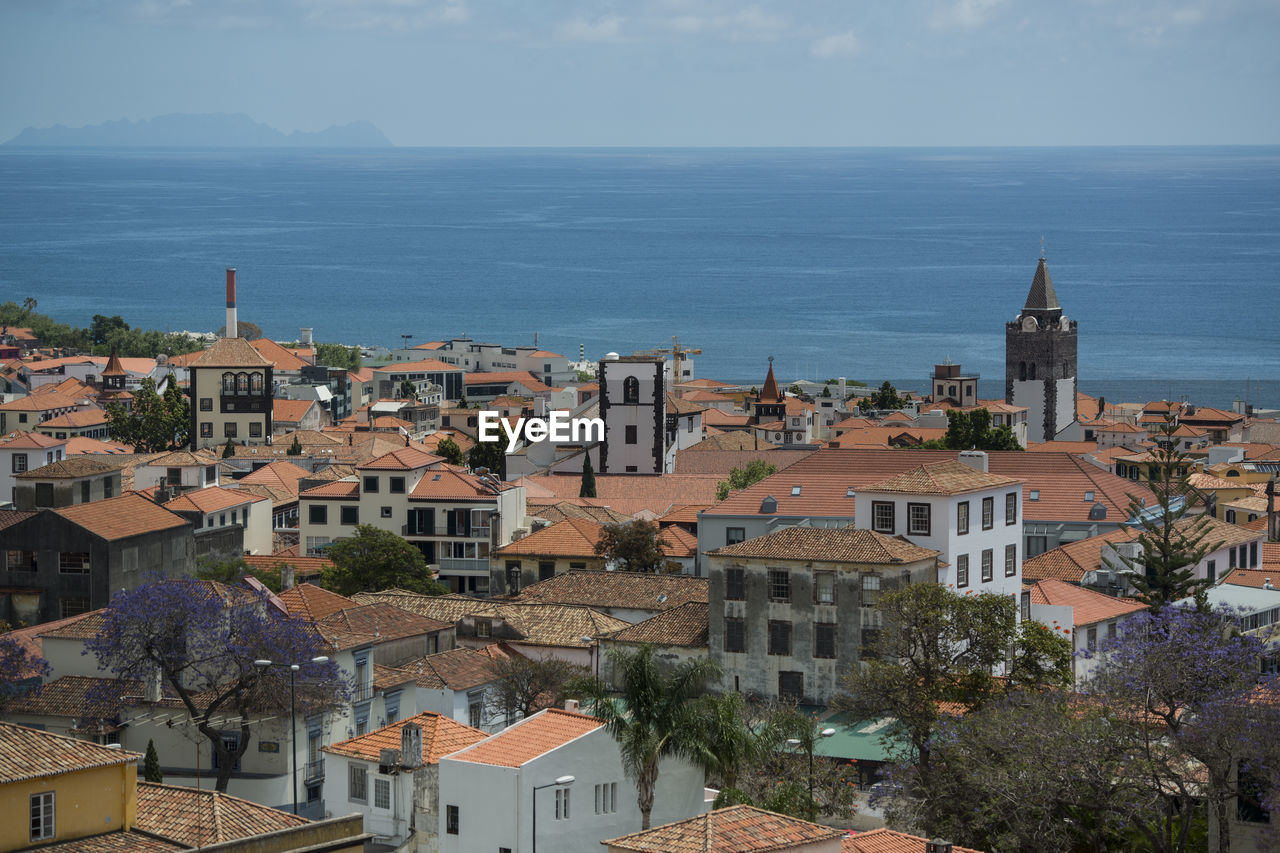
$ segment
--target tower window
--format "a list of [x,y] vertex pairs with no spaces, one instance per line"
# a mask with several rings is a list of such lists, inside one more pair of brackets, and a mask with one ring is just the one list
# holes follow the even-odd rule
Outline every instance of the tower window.
[[639,383],[637,378],[633,376],[629,376],[624,379],[623,386],[623,404],[639,404]]
[[1036,378],[1036,366],[1034,362],[1029,365],[1028,370],[1028,379],[1034,381]]
[[1020,362],[1019,371],[1019,378],[1022,382],[1027,380],[1027,366],[1026,362]]

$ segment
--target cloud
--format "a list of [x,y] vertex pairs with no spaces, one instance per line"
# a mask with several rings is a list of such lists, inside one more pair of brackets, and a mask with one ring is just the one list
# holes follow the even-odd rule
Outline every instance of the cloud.
[[929,25],[935,29],[948,30],[956,29],[969,30],[985,25],[1008,0],[955,0],[941,7],[936,8],[929,20]]
[[469,10],[464,0],[300,0],[299,5],[303,10],[306,23],[322,29],[409,32],[437,26],[462,23],[469,19]]
[[591,42],[607,42],[620,40],[622,32],[622,25],[625,19],[618,16],[605,16],[594,20],[589,20],[578,17],[566,20],[557,27],[556,34],[559,39],[566,41]]
[[768,11],[754,4],[737,10],[712,12],[708,10],[702,14],[685,13],[658,19],[653,23],[658,29],[682,35],[704,34],[730,41],[743,42],[753,41],[757,42],[774,41],[791,34],[792,26],[789,18]]
[[830,35],[816,39],[811,43],[809,51],[812,56],[823,59],[854,56],[860,51],[861,45],[854,32],[851,30],[843,33]]

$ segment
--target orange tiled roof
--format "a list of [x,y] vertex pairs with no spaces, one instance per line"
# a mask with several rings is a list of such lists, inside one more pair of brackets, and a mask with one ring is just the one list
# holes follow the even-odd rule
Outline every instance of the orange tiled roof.
[[138,754],[115,749],[89,742],[0,721],[0,783],[9,783],[64,774],[97,767],[131,764],[143,756]]
[[107,423],[106,410],[94,408],[70,412],[56,417],[39,424],[37,428],[80,428],[92,426],[99,426]]
[[[884,828],[849,835],[842,840],[841,853],[922,853],[925,849],[928,839]],[[954,845],[952,849],[954,853],[983,853],[975,849]]]
[[291,615],[301,615],[312,621],[318,621],[344,609],[360,606],[356,601],[310,583],[301,583],[278,594],[279,600],[284,603]]
[[249,503],[254,503],[266,500],[263,496],[239,489],[211,486],[186,492],[162,505],[171,512],[189,511],[206,514],[219,511]]
[[1097,441],[1068,441],[1052,440],[1038,443],[1030,441],[1026,448],[1026,452],[1063,452],[1077,454],[1091,454],[1098,450]]
[[1082,627],[1127,615],[1145,609],[1146,605],[1131,599],[1112,597],[1062,580],[1049,578],[1038,581],[1030,586],[1031,601],[1036,604],[1072,607],[1074,627]]
[[135,828],[192,847],[212,845],[251,837],[307,824],[307,819],[293,814],[213,790],[152,783],[139,780],[137,784],[137,804]]
[[427,359],[413,362],[395,362],[371,368],[373,373],[395,374],[402,373],[449,372],[464,372],[462,367],[433,359]]
[[164,853],[187,849],[187,845],[173,842],[135,830],[123,831],[116,830],[96,835],[87,836],[67,841],[44,845],[38,848],[43,853]]
[[[298,423],[317,402],[310,400],[296,400],[284,398],[274,398],[272,402],[272,413],[273,423],[293,424]],[[282,440],[288,437],[284,436]]]
[[264,338],[249,341],[250,345],[266,360],[272,363],[277,371],[301,371],[307,364],[292,351],[269,339]]
[[113,541],[152,532],[180,527],[189,524],[182,517],[137,494],[127,494],[122,496],[51,510],[71,522],[106,540]]
[[15,479],[30,480],[72,479],[116,472],[131,467],[136,460],[109,459],[93,455],[65,456],[62,460],[15,475]]
[[630,521],[633,517],[593,503],[594,499],[556,499],[552,498],[549,502],[535,500],[527,502],[527,511],[530,516],[541,518],[553,523],[571,518],[576,518],[595,521],[601,524],[609,524]]
[[517,383],[534,392],[549,391],[549,387],[528,372],[522,371],[504,371],[502,372],[476,372],[464,374],[464,385],[508,384]]
[[272,363],[264,358],[246,338],[220,338],[189,363],[190,368],[244,367],[268,367]]
[[940,552],[919,546],[900,536],[890,536],[870,530],[849,526],[840,528],[789,527],[707,552],[709,556],[730,557],[788,559],[820,562],[859,563],[882,565],[902,564],[939,557]]
[[863,486],[859,491],[870,492],[890,492],[920,495],[954,495],[1009,486],[1022,482],[1017,479],[984,472],[954,460],[946,460],[924,465],[882,481]]
[[899,445],[906,439],[917,440],[921,442],[942,439],[946,434],[948,429],[942,428],[907,426],[875,426],[871,427],[848,429],[839,436],[830,441],[829,445],[835,447],[866,447],[893,447],[896,440]]
[[705,602],[690,601],[606,636],[611,641],[629,643],[642,643],[703,648],[708,646],[709,618],[709,607]]
[[65,440],[55,438],[36,432],[18,432],[12,433],[0,439],[0,448],[9,450],[26,449],[37,449],[41,450],[66,444]]
[[[426,472],[410,495],[410,499],[429,500],[455,500],[494,499],[494,493],[481,484],[481,480],[478,476],[455,470],[442,469]],[[512,484],[502,483],[497,486],[503,490],[510,488]]]
[[358,498],[360,489],[359,482],[352,480],[340,480],[313,487],[300,492],[299,497],[318,498]]
[[0,404],[0,410],[7,411],[45,411],[66,408],[74,408],[79,404],[80,398],[52,392],[46,393],[35,393]]
[[396,671],[410,676],[419,686],[457,691],[469,689],[493,682],[497,677],[494,670],[494,658],[477,650],[465,647],[459,647],[451,650],[429,655],[400,664]]
[[514,600],[520,602],[576,605],[601,608],[613,607],[657,611],[667,610],[691,602],[708,603],[708,579],[684,575],[635,572],[610,572],[587,570],[572,570],[524,588]]
[[299,480],[313,476],[311,472],[289,461],[282,460],[272,462],[254,471],[240,480],[240,484],[261,485],[287,492],[296,497],[299,491]]
[[424,712],[378,729],[322,748],[324,752],[375,762],[379,760],[383,749],[401,749],[401,730],[404,725],[411,722],[421,727],[422,731],[423,764],[437,764],[440,758],[485,740],[489,735],[482,731],[462,724],[436,712]]
[[336,649],[352,648],[363,645],[381,643],[435,632],[451,628],[450,624],[403,610],[392,604],[379,602],[361,604],[335,611],[316,621],[317,631]]
[[713,475],[720,479],[726,478],[733,468],[743,468],[755,459],[763,459],[766,463],[774,465],[780,472],[816,451],[808,447],[776,447],[761,441],[759,449],[753,448],[754,440],[748,432],[727,434],[742,437],[747,441],[743,449],[713,449],[711,439],[677,452],[675,466],[677,474]]
[[494,553],[505,557],[518,555],[596,558],[595,545],[601,538],[602,525],[590,520],[574,518],[558,522],[536,531],[509,544],[496,549]]
[[[601,505],[607,505],[630,516],[647,509],[659,514],[664,513],[673,506],[687,504],[709,504],[714,502],[716,485],[720,478],[715,475],[693,474],[666,474],[658,476],[631,474],[596,474],[597,499]],[[571,498],[577,496],[581,485],[581,476],[576,474],[549,474],[521,477],[514,484],[526,486],[528,497],[552,497]]]
[[297,546],[294,546],[293,555],[283,552],[267,555],[244,555],[242,558],[249,567],[260,570],[273,569],[285,563],[294,567],[298,577],[319,575],[324,570],[332,567],[332,562],[326,559],[317,557],[303,557],[297,555]]
[[477,744],[449,757],[454,760],[510,767],[518,767],[601,727],[604,723],[593,717],[554,708],[549,708],[519,722]]
[[356,466],[361,470],[398,470],[405,471],[428,467],[443,462],[443,458],[412,447],[401,447]]
[[762,853],[787,850],[842,838],[845,831],[746,805],[735,805],[676,822],[601,842],[610,849],[640,853],[703,853],[708,850],[717,853]]

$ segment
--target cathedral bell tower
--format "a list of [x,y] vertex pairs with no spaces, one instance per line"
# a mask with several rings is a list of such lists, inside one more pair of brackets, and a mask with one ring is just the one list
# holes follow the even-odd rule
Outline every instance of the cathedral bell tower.
[[1006,325],[1006,403],[1027,407],[1027,440],[1032,443],[1053,440],[1076,422],[1077,358],[1077,324],[1064,315],[1058,300],[1042,253],[1024,307],[1019,315]]

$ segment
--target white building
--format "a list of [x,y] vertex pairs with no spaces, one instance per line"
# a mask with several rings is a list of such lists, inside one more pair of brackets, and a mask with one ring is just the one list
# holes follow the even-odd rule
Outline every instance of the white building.
[[63,459],[67,442],[35,432],[19,432],[0,438],[0,506],[16,503],[16,482],[14,475],[37,469]]
[[948,566],[939,569],[938,582],[958,593],[989,592],[1017,597],[1021,592],[1022,480],[988,473],[985,452],[960,454],[969,464],[952,460],[927,464],[858,489],[855,496],[855,517],[857,526],[890,535],[903,535],[916,544],[939,551]]
[[1125,618],[1147,607],[1132,599],[1114,597],[1056,579],[1046,579],[1037,582],[1022,592],[1021,617],[1039,622],[1055,635],[1067,639],[1072,645],[1072,671],[1075,684],[1080,686],[1098,666],[1098,659],[1094,654],[1101,644],[1117,638],[1120,624]]
[[638,473],[661,474],[665,469],[666,397],[664,386],[664,361],[658,357],[630,356],[622,358],[610,353],[599,364],[600,401],[599,410],[605,425],[605,437],[600,450],[600,473]]
[[[439,853],[506,850],[512,853],[531,853],[539,843],[543,851],[587,851],[599,848],[600,841],[640,829],[641,821],[634,784],[626,778],[618,745],[599,720],[571,711],[548,708],[490,737],[439,760],[440,800]],[[654,825],[680,820],[708,811],[702,771],[681,759],[662,760],[651,817]]]

